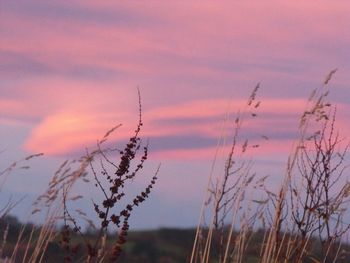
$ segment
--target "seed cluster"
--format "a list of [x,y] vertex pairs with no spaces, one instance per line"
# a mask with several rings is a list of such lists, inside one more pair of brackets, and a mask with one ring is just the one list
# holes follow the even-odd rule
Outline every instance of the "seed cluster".
[[[148,144],[142,147],[142,142],[139,134],[143,125],[141,118],[141,104],[140,107],[139,122],[133,136],[131,136],[125,146],[122,150],[118,150],[119,156],[119,163],[112,162],[101,148],[101,143],[106,141],[107,137],[115,128],[108,132],[103,139],[98,145],[98,150],[89,155],[88,158],[95,182],[95,186],[100,189],[104,197],[100,203],[93,202],[94,209],[100,221],[100,239],[93,245],[86,241],[87,256],[91,259],[98,259],[102,244],[102,236],[107,233],[108,226],[113,225],[120,229],[117,239],[113,245],[107,257],[111,262],[115,262],[121,254],[123,245],[126,241],[129,228],[129,219],[133,210],[147,199],[157,179],[158,170],[145,189],[135,196],[121,209],[117,210],[116,206],[126,195],[125,189],[127,182],[131,182],[139,171],[144,167],[144,164],[148,157]],[[98,175],[92,163],[98,153],[102,156],[101,165],[101,170],[102,180]],[[69,250],[69,228],[61,232],[62,241],[62,246]],[[106,163],[112,166],[115,170],[114,174],[110,173],[105,166]],[[75,224],[74,218],[73,220],[67,211],[65,215]],[[100,181],[105,179],[105,183]],[[142,154],[138,154],[141,150]]]

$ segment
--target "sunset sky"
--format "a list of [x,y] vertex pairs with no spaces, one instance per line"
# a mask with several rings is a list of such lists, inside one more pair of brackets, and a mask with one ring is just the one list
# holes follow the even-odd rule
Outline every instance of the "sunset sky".
[[[245,106],[246,101],[256,84],[260,82],[258,97],[261,102],[257,119],[246,123],[247,134],[260,144],[262,134],[268,136],[270,140],[261,142],[261,146],[253,152],[257,170],[263,175],[271,173],[275,183],[283,174],[283,163],[287,158],[291,143],[296,137],[298,118],[303,110],[308,96],[313,89],[320,86],[329,72],[335,68],[339,68],[331,82],[331,101],[339,107],[337,125],[345,137],[349,135],[350,98],[350,3],[346,1],[148,1],[100,1],[86,0],[64,1],[0,0],[0,103],[1,167],[27,155],[42,152],[46,155],[32,162],[30,170],[13,173],[0,194],[17,198],[27,194],[27,198],[14,213],[24,218],[24,209],[36,195],[42,193],[52,175],[62,161],[84,154],[87,148],[93,147],[106,131],[120,123],[124,124],[111,137],[112,142],[119,144],[128,138],[137,125],[138,115],[138,87],[141,93],[144,127],[141,136],[149,140],[150,160],[145,168],[144,176],[136,184],[145,184],[161,162],[159,179],[151,198],[139,211],[131,227],[142,228],[165,226],[187,227],[196,225],[205,188],[224,117],[228,112],[233,115]],[[76,191],[90,191],[87,184]]]

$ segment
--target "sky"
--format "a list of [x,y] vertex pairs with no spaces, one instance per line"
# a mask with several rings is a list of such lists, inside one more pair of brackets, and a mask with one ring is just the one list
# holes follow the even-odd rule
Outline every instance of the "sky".
[[[24,219],[31,200],[44,191],[54,172],[64,160],[83,155],[87,148],[93,148],[107,130],[122,123],[110,140],[120,147],[131,135],[138,122],[138,88],[141,94],[143,127],[141,137],[149,141],[149,160],[140,179],[135,182],[136,189],[146,185],[160,162],[159,179],[148,202],[138,210],[132,225],[136,228],[179,227],[191,227],[197,224],[201,204],[224,119],[228,113],[233,116],[244,107],[252,90],[260,82],[258,97],[261,102],[257,120],[247,120],[244,132],[256,143],[261,143],[261,147],[252,150],[252,157],[260,174],[271,174],[275,184],[281,179],[291,143],[297,137],[296,128],[307,99],[313,89],[319,87],[332,69],[338,69],[331,82],[331,101],[338,106],[337,126],[347,136],[350,126],[346,121],[350,116],[350,16],[350,3],[346,1],[219,1],[85,1],[0,0],[0,114],[1,156],[0,163],[2,167],[27,155],[44,152],[44,156],[32,161],[30,170],[13,172],[1,192],[6,197],[26,197],[14,214]],[[81,185],[75,191],[98,195],[87,185]],[[268,142],[261,140],[261,134],[269,137]],[[80,204],[88,210],[91,203]]]

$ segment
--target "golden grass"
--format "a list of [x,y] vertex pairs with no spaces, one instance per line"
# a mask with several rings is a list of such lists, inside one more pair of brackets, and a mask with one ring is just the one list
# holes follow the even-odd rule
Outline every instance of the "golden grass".
[[[249,244],[249,234],[254,228],[258,218],[266,230],[261,249],[259,262],[263,263],[280,262],[302,262],[307,259],[316,262],[337,262],[341,257],[341,246],[342,236],[346,234],[349,228],[342,220],[346,210],[346,204],[349,200],[348,182],[344,185],[338,194],[334,186],[341,178],[347,165],[343,163],[348,147],[342,150],[337,149],[340,140],[334,132],[335,112],[333,107],[327,100],[329,92],[329,83],[336,70],[331,70],[320,87],[312,91],[304,111],[301,115],[299,126],[299,134],[294,143],[287,161],[282,183],[277,193],[273,193],[264,186],[266,178],[258,176],[251,172],[250,162],[242,158],[247,150],[250,141],[240,133],[243,123],[246,118],[257,116],[256,110],[260,105],[260,101],[256,102],[257,93],[259,85],[254,89],[243,111],[238,113],[233,134],[231,150],[228,154],[224,173],[215,174],[211,172],[204,200],[190,262],[198,262],[202,263],[213,262],[246,262],[245,250]],[[323,258],[316,257],[310,249],[310,240],[318,233],[324,252]],[[260,200],[254,200],[246,195],[251,189],[264,191],[267,197]],[[313,160],[318,169],[316,173],[311,165]],[[314,141],[314,145],[308,144],[310,134]],[[228,137],[221,137],[219,142],[228,141]],[[337,155],[339,161],[334,164],[333,157]],[[237,151],[239,142],[242,142],[241,151]],[[217,156],[215,155],[213,167],[217,161]],[[334,114],[332,123],[330,120],[332,112]],[[203,220],[209,215],[210,221]],[[249,220],[249,212],[254,220]],[[301,212],[304,216],[300,219]],[[331,223],[331,218],[336,221]],[[329,168],[333,164],[335,168]],[[300,177],[306,180],[300,181]],[[225,146],[221,144],[218,148]]]

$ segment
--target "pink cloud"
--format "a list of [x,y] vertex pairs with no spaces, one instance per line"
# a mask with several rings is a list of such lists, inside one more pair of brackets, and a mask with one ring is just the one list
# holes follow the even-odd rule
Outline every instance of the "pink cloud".
[[0,99],[0,111],[2,114],[1,119],[13,119],[17,117],[24,118],[24,119],[29,118],[36,117],[36,115],[31,113],[31,112],[26,111],[26,105],[14,99]]
[[[111,140],[125,140],[130,137],[137,123],[137,114],[134,116],[121,108],[107,112],[102,108],[94,107],[97,99],[93,96],[86,99],[86,104],[69,105],[56,112],[45,117],[41,123],[35,127],[26,143],[25,148],[31,152],[44,151],[50,155],[61,155],[84,150],[86,146],[94,145],[104,134],[108,130],[115,124],[121,123],[124,125],[115,134]],[[147,138],[168,137],[170,141],[173,136],[205,136],[215,141],[221,136],[220,127],[223,121],[223,117],[228,109],[229,102],[224,100],[205,100],[184,103],[177,105],[156,108],[143,112],[145,126],[141,136]],[[305,100],[301,99],[289,100],[263,99],[261,107],[256,118],[252,117],[250,112],[246,112],[246,120],[242,129],[241,144],[246,138],[251,140],[251,144],[266,144],[266,148],[260,147],[254,150],[254,154],[261,155],[268,153],[272,154],[285,149],[286,142],[296,136],[298,118],[304,108]],[[207,158],[213,154],[214,144],[210,147],[199,148],[194,145],[192,149],[189,143],[189,147],[172,149],[156,149],[165,158],[177,158],[192,157],[196,159]],[[231,101],[231,111],[239,109],[239,105],[246,105],[244,101]],[[229,142],[233,129],[232,123],[235,117],[231,117],[231,121],[226,128]],[[262,139],[261,135],[267,135],[271,137],[268,143]],[[107,109],[112,105],[106,105]]]
[[[324,2],[320,5],[308,4],[303,5],[268,3],[251,5],[247,3],[227,3],[223,5],[214,5],[208,2],[200,5],[190,2],[186,4],[164,4],[157,2],[157,9],[152,5],[115,4],[111,3],[106,5],[92,1],[88,3],[84,1],[81,12],[96,9],[102,18],[105,10],[122,8],[126,13],[124,20],[128,21],[128,14],[131,23],[113,23],[101,25],[92,21],[71,17],[67,20],[46,20],[43,24],[40,18],[22,14],[22,17],[5,14],[3,21],[6,28],[16,27],[23,35],[30,29],[31,37],[27,39],[25,47],[18,39],[18,35],[8,37],[2,40],[2,48],[14,51],[30,53],[44,63],[58,69],[68,66],[92,65],[146,75],[176,72],[196,74],[203,77],[207,74],[216,75],[216,79],[223,76],[230,77],[221,67],[216,67],[215,62],[221,64],[229,55],[235,63],[231,68],[230,73],[235,75],[235,67],[246,63],[255,65],[273,63],[272,59],[280,58],[293,60],[306,58],[321,59],[318,55],[310,53],[310,49],[300,46],[301,39],[312,42],[318,39],[331,38],[341,34],[342,27],[336,27],[329,23],[336,14],[342,18],[349,5],[338,6]],[[141,17],[156,18],[158,22],[140,27],[132,23],[134,13]],[[266,47],[276,51],[266,54]],[[313,11],[312,21],[310,17],[310,10],[318,10],[318,12]],[[243,19],[246,17],[255,17],[251,20]],[[249,72],[257,70],[250,66]],[[263,67],[264,72],[269,71],[267,67]],[[236,74],[236,78],[243,74]],[[282,66],[277,63],[275,67]],[[340,23],[345,23],[343,18]]]
[[[286,160],[293,149],[293,144],[294,140],[287,139],[285,140],[272,139],[266,142],[262,139],[254,142],[259,144],[259,148],[252,148],[253,144],[250,144],[245,154],[244,155],[240,155],[242,147],[242,143],[237,144],[235,156],[240,158],[256,160],[257,159],[263,159],[265,160],[271,158],[284,156]],[[152,154],[152,158],[159,160],[164,160],[168,161],[173,160],[178,160],[178,161],[186,159],[187,160],[213,160],[218,150],[219,156],[218,154],[217,158],[226,160],[226,159],[231,149],[231,144],[228,143],[226,146],[215,146],[202,149],[194,149],[172,150],[159,151]]]
[[[230,91],[227,83],[247,87],[256,79],[274,80],[276,76],[313,79],[315,71],[312,67],[305,66],[293,63],[297,60],[310,60],[319,62],[323,60],[317,49],[309,48],[315,43],[322,45],[325,38],[338,39],[345,27],[334,26],[334,16],[338,17],[337,24],[344,25],[350,4],[335,5],[324,1],[320,4],[306,3],[302,4],[269,2],[265,3],[238,3],[226,2],[222,4],[186,2],[187,4],[152,2],[156,5],[89,1],[77,2],[71,12],[78,14],[61,20],[39,15],[33,11],[23,11],[19,14],[4,12],[1,28],[16,28],[16,32],[5,30],[5,37],[1,39],[2,50],[31,58],[49,72],[43,76],[39,74],[18,80],[12,84],[20,95],[18,99],[2,99],[0,107],[6,119],[17,118],[32,118],[37,125],[26,142],[26,149],[32,151],[42,150],[49,143],[49,154],[61,154],[89,145],[117,122],[125,122],[126,128],[120,136],[126,139],[137,121],[137,102],[131,105],[130,101],[138,101],[134,92],[127,89],[143,82],[146,107],[144,111],[145,136],[173,136],[187,134],[198,134],[216,138],[220,135],[219,129],[221,120],[228,109],[229,100],[223,99],[223,94],[234,97],[230,108],[234,111],[246,103],[242,99],[242,93],[247,93],[241,88]],[[280,133],[287,132],[290,126],[295,127],[294,117],[301,113],[305,104],[303,99],[264,99],[259,114],[263,118],[255,120],[247,120],[245,128],[266,131],[275,130]],[[81,78],[76,78],[75,70],[91,66],[93,72],[110,70],[117,76],[107,79],[88,79],[89,72]],[[173,120],[192,119],[204,120],[180,125]],[[121,10],[122,14],[119,20],[112,16],[106,21],[104,17]],[[294,90],[284,90],[278,96],[293,94]],[[220,89],[215,81],[222,81],[226,84]],[[56,7],[68,7],[59,2]],[[206,83],[207,87],[201,88],[199,83]],[[94,19],[85,19],[91,13]],[[159,121],[169,119],[166,125]],[[299,76],[293,70],[299,71]],[[165,95],[170,99],[164,100]],[[164,86],[167,82],[170,87]]]
[[[98,139],[97,135],[102,134],[90,123],[95,123],[99,120],[97,116],[75,113],[68,114],[66,113],[60,113],[48,117],[34,129],[29,140],[24,147],[27,149],[33,151],[40,149],[44,150],[47,155],[58,155],[74,151],[78,148],[82,148],[84,144],[89,145]],[[107,127],[100,127],[108,130]]]

